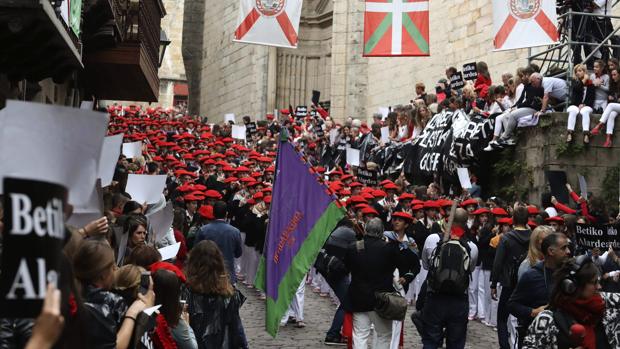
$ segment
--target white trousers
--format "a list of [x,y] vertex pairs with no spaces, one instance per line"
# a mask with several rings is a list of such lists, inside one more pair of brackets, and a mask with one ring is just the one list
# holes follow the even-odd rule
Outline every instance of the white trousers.
[[474,270],[471,274],[471,277],[468,290],[469,308],[469,312],[468,316],[473,318],[478,314],[478,318],[484,316],[478,312],[478,285],[481,268],[480,266],[476,266]]
[[368,340],[371,330],[371,325],[374,325],[374,329],[377,337],[375,345],[372,349],[388,349],[390,346],[392,334],[392,321],[381,318],[374,310],[369,312],[359,312],[353,313],[353,349],[364,349],[368,348]]
[[256,274],[260,258],[259,252],[250,246],[247,250],[247,261],[246,278],[248,284],[254,285],[255,281]]
[[505,119],[509,113],[508,112],[504,112],[497,116],[496,115],[494,130],[494,135],[495,137],[499,137],[500,136],[502,131],[503,125]]
[[614,129],[615,125],[615,119],[619,112],[620,114],[620,103],[609,103],[605,109],[600,120],[600,123],[606,123],[606,134],[610,135],[613,134]]
[[504,130],[502,134],[502,138],[507,139],[511,137],[513,133],[517,126],[519,119],[533,115],[537,112],[534,108],[525,107],[524,108],[520,108],[512,111],[504,118],[503,122]]
[[582,118],[582,128],[584,132],[589,131],[590,127],[590,115],[593,111],[592,107],[586,106],[582,107],[580,110],[578,106],[572,105],[567,108],[568,116],[567,129],[570,131],[574,131],[576,123],[577,115],[581,114]]
[[420,292],[422,285],[426,279],[427,277],[428,271],[422,267],[421,266],[420,271],[414,280],[414,298],[417,300],[419,298]]
[[477,312],[480,319],[484,319],[487,323],[490,318],[491,304],[492,299],[490,289],[490,279],[491,271],[481,269],[478,278],[478,308]]
[[488,313],[488,317],[484,317],[486,318],[485,322],[489,325],[495,327],[497,326],[497,321],[498,303],[499,297],[501,294],[502,286],[498,284],[497,287],[497,300],[493,300],[491,297],[491,300]]
[[303,321],[304,317],[304,308],[305,290],[305,286],[306,276],[304,276],[288,309],[281,320],[281,324],[283,325],[287,323],[289,317],[294,317],[298,321]]
[[242,247],[242,253],[241,257],[235,259],[235,271],[241,275],[245,275],[245,268],[247,252],[246,251],[247,247],[245,244],[246,234],[242,232],[241,231]]

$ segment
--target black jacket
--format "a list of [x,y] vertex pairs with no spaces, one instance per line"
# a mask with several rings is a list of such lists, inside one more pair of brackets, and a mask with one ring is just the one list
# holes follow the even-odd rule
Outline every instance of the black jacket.
[[393,291],[393,272],[398,267],[400,254],[397,244],[390,243],[379,237],[364,236],[364,249],[358,252],[356,243],[351,244],[347,250],[344,262],[347,268],[351,273],[351,282],[348,291],[352,306],[352,312],[365,312],[374,310],[375,302],[375,292],[386,292]]
[[524,273],[519,280],[507,304],[509,313],[518,318],[520,326],[527,326],[533,319],[530,315],[532,310],[541,306],[548,304],[551,296],[553,285],[553,275],[554,271],[544,267],[544,262],[539,262],[533,267]]
[[495,249],[490,246],[490,241],[495,235],[492,230],[485,227],[482,227],[479,231],[478,239],[478,244],[479,254],[478,258],[481,262],[481,266],[483,270],[492,270],[495,256]]
[[522,95],[516,103],[516,108],[532,108],[538,111],[542,108],[542,99],[544,96],[544,91],[543,87],[535,87],[530,84],[526,84],[524,88]]
[[531,232],[528,228],[527,230],[512,230],[501,237],[494,260],[491,276],[491,288],[495,288],[498,282],[504,287],[513,288],[511,277],[511,271],[514,266],[513,260],[528,250]]
[[581,80],[573,79],[573,84],[571,94],[571,104],[577,106],[583,104],[590,107],[593,107],[595,98],[595,87],[591,84],[588,86],[586,88]]

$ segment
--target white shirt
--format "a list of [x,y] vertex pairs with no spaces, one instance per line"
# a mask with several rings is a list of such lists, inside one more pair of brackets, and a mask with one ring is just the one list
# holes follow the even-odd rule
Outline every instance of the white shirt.
[[556,99],[560,100],[564,100],[567,95],[567,85],[565,81],[561,79],[552,77],[544,77],[542,80],[542,85],[544,89],[544,93]]

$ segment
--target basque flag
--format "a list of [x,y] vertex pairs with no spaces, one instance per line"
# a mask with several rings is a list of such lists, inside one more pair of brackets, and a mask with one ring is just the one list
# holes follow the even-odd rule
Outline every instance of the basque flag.
[[366,0],[366,6],[364,22],[364,56],[429,56],[429,0]]
[[346,212],[324,184],[320,182],[319,176],[287,140],[279,143],[276,165],[276,175],[273,188],[269,222],[263,257],[261,259],[256,278],[255,285],[266,293],[266,329],[269,334],[276,336],[281,318],[287,310],[300,284],[314,262],[320,250],[339,221],[345,216]]

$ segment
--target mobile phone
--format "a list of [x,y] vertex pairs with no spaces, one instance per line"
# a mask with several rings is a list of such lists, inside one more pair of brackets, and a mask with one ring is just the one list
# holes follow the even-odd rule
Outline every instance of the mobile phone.
[[144,295],[148,292],[150,283],[150,272],[142,272],[141,275],[140,284],[140,288],[139,290],[140,294]]

